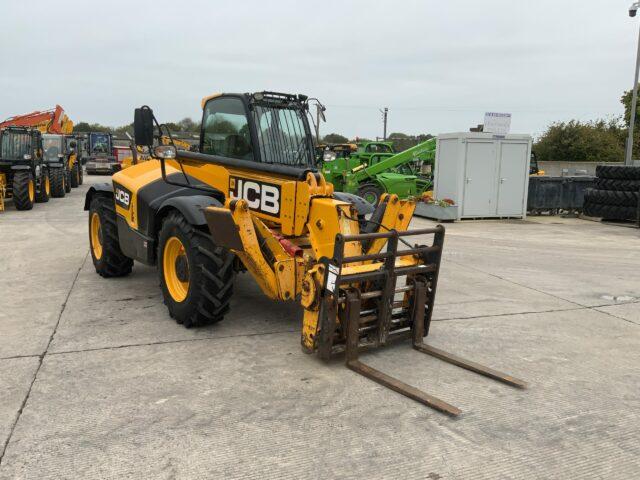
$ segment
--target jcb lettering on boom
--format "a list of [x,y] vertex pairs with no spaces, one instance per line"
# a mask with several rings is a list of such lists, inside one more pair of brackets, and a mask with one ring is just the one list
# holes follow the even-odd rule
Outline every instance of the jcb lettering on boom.
[[254,180],[231,176],[229,182],[229,189],[231,198],[246,200],[249,208],[270,215],[279,216],[280,210],[280,202],[281,190],[279,185],[256,181]]

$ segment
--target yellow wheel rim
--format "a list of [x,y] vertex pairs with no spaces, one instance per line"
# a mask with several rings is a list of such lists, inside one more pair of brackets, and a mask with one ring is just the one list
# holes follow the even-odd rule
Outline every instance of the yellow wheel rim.
[[90,228],[90,235],[91,247],[94,255],[96,259],[101,259],[103,251],[102,240],[102,236],[101,223],[100,218],[97,212],[94,212],[91,217]]
[[189,288],[189,267],[188,260],[184,246],[178,237],[173,236],[169,238],[165,244],[162,257],[163,265],[164,282],[171,297],[177,302],[181,302],[185,300],[187,296]]
[[33,202],[35,199],[35,190],[34,181],[32,180],[30,180],[28,186],[28,193],[30,201]]
[[44,186],[47,197],[48,196],[50,195],[50,180],[48,175],[45,175]]

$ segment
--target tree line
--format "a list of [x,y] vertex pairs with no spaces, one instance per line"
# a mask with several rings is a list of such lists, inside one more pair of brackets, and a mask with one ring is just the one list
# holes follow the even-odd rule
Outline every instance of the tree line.
[[[629,130],[632,90],[624,92],[620,99],[624,107],[624,114],[619,117],[582,122],[577,120],[552,123],[534,145],[533,150],[536,154],[538,160],[545,161],[553,160],[595,162],[620,162],[624,161],[626,143]],[[639,136],[640,126],[640,115],[637,111],[635,120],[633,152],[636,157],[640,154],[640,140]]]
[[[74,125],[74,132],[107,132],[119,135],[125,135],[125,133],[133,134],[133,123],[117,127],[106,126],[98,123],[90,123],[81,121]],[[172,133],[195,134],[199,134],[200,128],[200,123],[190,118],[184,118],[177,122],[170,122],[165,124]]]

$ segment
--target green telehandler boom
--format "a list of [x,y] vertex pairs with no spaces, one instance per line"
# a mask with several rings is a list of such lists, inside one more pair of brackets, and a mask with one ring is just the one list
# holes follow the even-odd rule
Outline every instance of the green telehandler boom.
[[436,139],[432,138],[401,152],[395,153],[390,142],[368,142],[358,145],[358,151],[345,156],[335,156],[327,155],[323,164],[323,173],[326,179],[332,183],[337,191],[342,191],[359,195],[372,204],[376,205],[383,193],[393,193],[404,199],[410,197],[419,196],[432,186],[430,174],[423,172],[424,167],[433,167],[435,161]]

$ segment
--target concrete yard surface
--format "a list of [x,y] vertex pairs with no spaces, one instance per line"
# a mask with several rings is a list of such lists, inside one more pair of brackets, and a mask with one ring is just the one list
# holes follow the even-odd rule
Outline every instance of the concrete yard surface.
[[[87,216],[82,207],[87,186],[110,178],[85,176],[85,184],[64,198],[36,205],[32,212],[17,212],[10,203],[0,217],[0,421],[0,479],[122,478],[185,479],[195,478],[318,479],[632,479],[640,477],[640,230],[576,219],[536,217],[521,221],[476,221],[447,224],[445,247],[429,344],[525,379],[530,385],[525,391],[512,388],[414,351],[408,343],[398,342],[360,357],[364,362],[459,407],[464,413],[455,420],[419,404],[346,369],[340,357],[327,364],[300,351],[301,308],[294,303],[272,303],[246,273],[237,277],[231,311],[220,324],[197,329],[185,329],[170,318],[163,304],[156,269],[135,264],[132,276],[105,280],[96,274],[88,251]],[[413,227],[435,224],[415,218]]]

